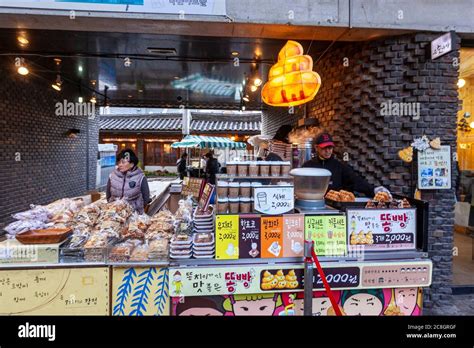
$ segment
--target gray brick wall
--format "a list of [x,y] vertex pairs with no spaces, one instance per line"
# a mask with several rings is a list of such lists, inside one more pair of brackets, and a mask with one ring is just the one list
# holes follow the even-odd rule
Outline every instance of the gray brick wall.
[[[89,120],[85,117],[55,116],[55,102],[65,99],[73,101],[76,95],[55,92],[46,81],[30,75],[25,78],[18,75],[9,70],[1,70],[3,79],[0,85],[0,159],[2,165],[0,169],[0,227],[11,221],[11,214],[27,209],[30,204],[45,204],[60,198],[81,195],[95,187],[98,134],[98,119]],[[66,133],[70,128],[80,129],[80,133],[76,139],[67,138]],[[20,153],[22,161],[15,161],[15,153]],[[87,148],[87,126],[89,130],[89,148]],[[86,186],[87,178],[87,171],[89,171],[89,187]],[[89,156],[89,165],[86,163]]]
[[[313,69],[321,75],[322,86],[314,101],[308,104],[310,117],[318,118],[322,126],[334,135],[339,156],[346,152],[349,156],[349,165],[373,184],[386,186],[393,192],[406,195],[410,194],[411,165],[404,164],[398,157],[397,152],[411,143],[413,138],[426,134],[429,138],[440,137],[443,145],[451,145],[452,154],[456,151],[456,116],[458,108],[457,86],[458,68],[452,60],[459,57],[460,42],[458,38],[453,52],[432,62],[427,54],[431,40],[440,34],[420,34],[403,36],[372,42],[341,45],[331,50]],[[448,305],[451,298],[453,231],[455,194],[452,190],[423,191],[422,198],[430,202],[429,235],[429,255],[434,263],[433,284],[425,293],[425,308],[441,305]],[[415,120],[408,116],[381,116],[381,103],[390,99],[394,102],[420,102],[420,120]],[[452,187],[454,188],[457,175],[456,163],[452,162]],[[348,58],[348,67],[343,66],[344,58]]]
[[304,106],[299,106],[293,108],[293,113],[291,113],[289,108],[275,107],[269,107],[265,110],[262,111],[262,135],[268,135],[273,136],[281,125],[289,124],[295,126],[300,118],[304,117]]

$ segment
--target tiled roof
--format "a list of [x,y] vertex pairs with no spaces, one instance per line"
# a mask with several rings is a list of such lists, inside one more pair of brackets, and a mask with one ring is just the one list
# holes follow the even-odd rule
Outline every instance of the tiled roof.
[[[167,132],[180,132],[182,128],[182,120],[181,115],[175,114],[169,114],[165,115],[106,115],[100,116],[100,131],[122,131]],[[249,134],[252,133],[258,134],[261,130],[261,116],[253,114],[238,114],[234,115],[224,114],[202,114],[192,113],[191,132],[209,133],[226,132],[237,132]]]

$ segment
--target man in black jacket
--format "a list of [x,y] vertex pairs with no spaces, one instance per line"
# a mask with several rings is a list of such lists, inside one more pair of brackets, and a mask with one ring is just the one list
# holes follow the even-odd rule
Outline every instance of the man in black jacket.
[[391,194],[387,189],[381,186],[375,188],[364,179],[359,176],[348,166],[337,160],[333,155],[334,145],[331,135],[327,133],[322,133],[316,137],[316,147],[317,155],[312,159],[304,163],[303,167],[323,168],[329,170],[332,174],[328,190],[343,190],[361,193],[369,197],[373,197],[378,192],[383,191]]

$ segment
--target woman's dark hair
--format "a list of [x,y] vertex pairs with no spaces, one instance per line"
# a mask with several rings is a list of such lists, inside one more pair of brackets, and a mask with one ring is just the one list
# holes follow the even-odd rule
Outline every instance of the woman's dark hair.
[[289,143],[288,135],[292,130],[294,128],[290,125],[283,125],[279,127],[276,133],[273,138],[273,140],[278,140],[284,142]]
[[187,157],[187,153],[185,151],[181,156],[181,158]]
[[209,152],[205,154],[205,157],[210,158],[208,159],[213,158],[213,153],[211,152]]
[[118,154],[117,158],[117,162],[118,162],[122,159],[125,158],[127,159],[136,166],[139,162],[139,160],[135,153],[130,149],[124,149]]
[[224,296],[212,296],[210,297],[186,297],[183,302],[178,303],[175,310],[175,315],[178,316],[182,313],[189,309],[194,308],[208,308],[216,310],[223,314],[224,312],[223,308]]

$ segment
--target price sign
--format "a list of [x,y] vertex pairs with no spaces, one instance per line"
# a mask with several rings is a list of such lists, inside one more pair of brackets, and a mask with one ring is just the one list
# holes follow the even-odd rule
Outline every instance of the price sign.
[[245,215],[241,215],[239,222],[239,258],[260,258],[261,256],[260,226],[261,222],[260,220],[260,216],[256,215],[255,216]]
[[[324,268],[326,279],[329,284],[331,288],[357,288],[360,283],[360,267],[343,267],[339,268]],[[313,288],[316,289],[324,287],[321,276],[317,272],[313,277]]]
[[439,150],[429,148],[422,152],[418,152],[418,188],[422,190],[427,189],[451,189],[451,161],[450,146],[442,146]]
[[316,255],[327,256],[338,256],[345,255],[347,250],[346,216],[341,214],[336,215],[309,215],[305,216],[305,233],[307,238],[314,241],[314,247]]
[[262,258],[275,258],[282,257],[283,241],[283,218],[280,216],[261,216],[261,234]]
[[184,196],[188,196],[190,195],[197,199],[200,197],[201,190],[203,186],[204,182],[204,179],[198,178],[189,178],[185,177],[183,180],[182,195]]
[[266,214],[283,214],[294,210],[294,186],[281,186],[277,185],[275,186],[266,186],[258,187],[254,188],[254,204],[255,210],[261,213]]
[[416,209],[347,209],[348,229],[348,240],[349,250],[355,250],[363,247],[365,251],[376,250],[406,250],[415,249],[416,242],[415,238],[416,234]]
[[216,259],[239,259],[239,215],[216,215]]
[[290,214],[288,215],[284,215],[283,220],[283,257],[302,257],[304,252],[304,214]]

